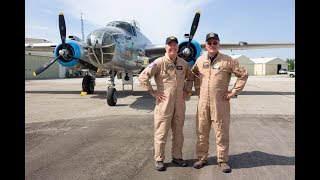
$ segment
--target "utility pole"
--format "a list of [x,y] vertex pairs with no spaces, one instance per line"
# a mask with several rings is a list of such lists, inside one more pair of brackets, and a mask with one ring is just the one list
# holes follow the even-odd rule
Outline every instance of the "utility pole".
[[85,41],[84,36],[84,29],[83,24],[82,11],[81,14],[81,26],[82,36],[82,40]]

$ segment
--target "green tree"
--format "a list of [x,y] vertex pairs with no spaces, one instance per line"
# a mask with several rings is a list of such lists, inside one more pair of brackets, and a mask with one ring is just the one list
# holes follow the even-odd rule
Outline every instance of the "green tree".
[[287,59],[286,61],[288,64],[288,70],[290,71],[294,71],[295,69],[295,59]]

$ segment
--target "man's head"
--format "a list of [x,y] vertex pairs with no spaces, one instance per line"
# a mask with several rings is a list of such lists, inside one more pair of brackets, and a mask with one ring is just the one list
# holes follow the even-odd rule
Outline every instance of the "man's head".
[[206,42],[210,39],[212,38],[217,40],[220,41],[218,34],[211,32],[212,33],[208,33],[206,36]]
[[167,38],[166,39],[166,44],[169,44],[170,42],[175,41],[178,45],[178,40],[175,36],[171,36]]
[[175,36],[171,36],[167,38],[166,39],[166,46],[165,44],[166,53],[170,56],[176,56],[178,51],[178,40]]
[[217,53],[218,51],[220,40],[218,34],[212,32],[206,35],[206,49],[208,52],[210,56],[211,56]]

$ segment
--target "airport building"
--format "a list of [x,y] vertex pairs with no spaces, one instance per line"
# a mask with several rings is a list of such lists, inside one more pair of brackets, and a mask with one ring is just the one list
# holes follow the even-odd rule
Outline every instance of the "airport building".
[[[33,75],[33,72],[45,64],[50,62],[50,61],[54,60],[54,56],[53,52],[40,52],[42,53],[36,52],[38,53],[31,51],[25,51],[25,79],[50,79],[65,78],[66,72],[66,68],[62,66],[57,62],[53,63],[50,67],[40,74],[36,76]],[[25,37],[25,42],[26,44],[39,43],[50,43],[50,41],[44,39],[26,38]]]
[[235,59],[243,66],[247,69],[249,75],[254,75],[254,69],[255,63],[247,57],[243,55],[231,55],[232,58]]
[[254,75],[274,75],[278,74],[280,69],[288,69],[288,65],[287,62],[286,62],[281,59],[277,57],[272,57],[270,58],[256,58],[250,59],[255,63],[254,70]]
[[25,54],[25,79],[31,80],[32,79],[50,79],[65,78],[66,74],[66,68],[61,65],[57,62],[53,63],[50,67],[40,74],[36,76],[33,75],[33,72],[38,69],[38,68],[51,61],[55,59],[54,58],[53,53],[46,53],[38,54],[40,53],[34,54],[33,53],[35,52],[30,51],[26,51]]

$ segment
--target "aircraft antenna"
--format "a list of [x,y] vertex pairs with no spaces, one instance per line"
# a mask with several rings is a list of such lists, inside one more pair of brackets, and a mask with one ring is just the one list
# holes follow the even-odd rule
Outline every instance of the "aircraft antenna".
[[84,40],[84,29],[83,24],[82,11],[81,13],[81,24],[82,38],[83,42]]

